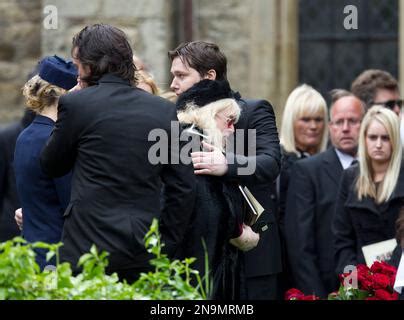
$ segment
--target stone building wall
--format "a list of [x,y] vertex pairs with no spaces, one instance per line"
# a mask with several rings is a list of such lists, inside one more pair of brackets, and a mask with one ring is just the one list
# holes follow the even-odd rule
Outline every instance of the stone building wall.
[[[1,24],[0,47],[0,125],[19,118],[22,114],[24,103],[20,88],[25,82],[28,74],[42,56],[57,54],[66,57],[70,57],[71,42],[73,35],[86,25],[94,23],[107,23],[118,27],[125,31],[133,48],[136,52],[145,62],[161,87],[167,88],[169,81],[169,62],[167,56],[167,50],[173,47],[172,39],[174,30],[172,26],[173,0],[74,0],[0,0],[0,18]],[[52,30],[55,20],[51,21],[51,27],[46,27],[44,23],[50,12],[45,9],[51,7],[57,10],[57,28]]]
[[220,1],[200,0],[194,0],[194,38],[218,43],[228,58],[228,76],[234,90],[238,90],[244,97],[255,98],[263,98],[269,100],[274,107],[279,125],[283,106],[289,93],[297,83],[297,0],[224,0]]
[[[170,80],[167,52],[183,40],[184,32],[182,4],[189,0],[11,0],[0,0],[0,19],[1,23],[0,48],[0,124],[17,118],[22,114],[23,102],[20,90],[29,72],[41,56],[57,54],[70,58],[71,40],[73,35],[86,25],[94,23],[108,23],[125,30],[137,54],[144,60],[161,87],[168,88]],[[218,43],[229,59],[229,79],[234,89],[240,91],[244,97],[265,98],[273,103],[279,123],[280,111],[288,93],[296,83],[296,35],[295,20],[296,0],[223,0],[219,1],[203,0],[192,0],[193,14],[193,38],[211,41]],[[56,29],[48,28],[44,23],[49,15],[49,8],[57,10],[57,21],[52,20],[53,25],[57,23]]]
[[0,3],[0,103],[0,123],[6,123],[21,116],[23,108],[23,100],[21,94],[21,87],[25,82],[30,71],[36,63],[41,51],[40,42],[40,38],[41,0],[1,0]]
[[86,25],[97,23],[104,23],[111,24],[123,30],[127,35],[131,44],[137,55],[143,59],[155,77],[159,85],[166,88],[169,68],[168,64],[167,51],[171,44],[173,30],[170,25],[172,8],[170,0],[95,0],[87,1],[79,0],[43,0],[43,6],[54,5],[58,12],[58,29],[42,29],[42,51],[43,55],[60,54],[64,56],[70,56],[71,43],[72,37]]

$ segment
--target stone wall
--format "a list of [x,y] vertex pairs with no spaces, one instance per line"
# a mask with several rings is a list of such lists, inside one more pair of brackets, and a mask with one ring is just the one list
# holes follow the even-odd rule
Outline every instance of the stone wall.
[[150,69],[160,86],[166,87],[168,79],[168,67],[167,48],[171,47],[172,29],[170,24],[171,10],[171,1],[163,0],[94,0],[90,1],[76,0],[43,0],[43,6],[53,5],[57,8],[58,16],[58,29],[42,29],[42,51],[43,55],[57,54],[70,57],[71,42],[72,37],[86,25],[96,23],[104,23],[111,24],[125,31],[133,48],[138,56],[142,58]]
[[20,89],[25,82],[30,71],[35,66],[41,51],[40,40],[41,0],[0,0],[0,19],[1,23],[0,46],[0,123],[6,123],[18,118],[22,115],[23,105],[23,101]]
[[[183,40],[184,30],[181,6],[186,0],[5,0],[0,0],[0,20],[4,28],[0,37],[0,124],[17,118],[22,114],[23,101],[20,89],[24,83],[29,72],[41,56],[57,54],[70,58],[71,38],[86,25],[94,23],[108,23],[125,30],[137,54],[145,61],[161,87],[168,88],[170,80],[167,52]],[[279,124],[281,110],[287,95],[297,82],[296,56],[297,52],[296,0],[223,0],[219,1],[203,0],[193,0],[193,39],[212,41],[218,43],[227,56],[229,64],[229,79],[234,89],[240,91],[244,97],[263,98],[268,99],[274,105]],[[57,20],[52,20],[53,26],[57,23],[56,29],[48,28],[45,23],[51,9],[53,15],[55,7]]]
[[228,58],[228,76],[234,90],[238,90],[244,97],[257,98],[264,98],[270,101],[274,107],[279,125],[283,106],[289,93],[297,83],[297,0],[224,0],[220,1],[200,0],[193,0],[195,21],[194,31],[194,38],[218,43]]
[[[70,57],[71,42],[73,35],[86,25],[94,23],[108,23],[118,27],[125,31],[134,50],[145,62],[161,87],[167,88],[169,81],[169,63],[166,51],[174,46],[172,41],[174,28],[172,28],[173,0],[68,0],[0,0],[0,20],[2,25],[0,40],[0,125],[19,118],[23,111],[24,102],[20,89],[25,82],[28,74],[42,56],[57,54],[66,57]],[[46,10],[50,6],[57,11],[57,29],[47,28],[44,22],[51,12]],[[54,27],[54,19],[50,26]]]

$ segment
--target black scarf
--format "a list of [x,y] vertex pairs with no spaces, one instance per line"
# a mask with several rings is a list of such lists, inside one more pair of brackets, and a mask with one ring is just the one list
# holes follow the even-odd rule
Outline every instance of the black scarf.
[[228,98],[232,98],[238,100],[241,98],[238,92],[233,92],[230,87],[228,80],[212,80],[206,79],[197,83],[190,88],[179,96],[176,105],[178,111],[185,109],[186,104],[191,102],[196,105],[201,107],[209,103],[222,99]]

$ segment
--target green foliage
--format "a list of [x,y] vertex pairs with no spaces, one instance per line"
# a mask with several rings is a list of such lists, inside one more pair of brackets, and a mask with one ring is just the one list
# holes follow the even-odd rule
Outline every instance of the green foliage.
[[[187,258],[183,261],[175,260],[171,262],[161,250],[164,245],[160,241],[160,237],[157,220],[153,220],[151,227],[145,238],[145,242],[148,252],[153,254],[155,258],[151,260],[151,264],[155,267],[155,272],[142,273],[139,279],[133,285],[137,293],[142,293],[147,292],[150,299],[161,299],[163,300],[178,299],[192,300],[197,299],[206,299],[206,295],[202,287],[202,283],[198,271],[191,269],[190,266],[195,260],[195,258]],[[191,284],[191,279],[194,277],[198,284],[196,289]]]
[[[106,275],[105,270],[108,264],[108,252],[98,252],[96,247],[92,246],[89,253],[83,255],[80,259],[78,265],[82,268],[82,272],[76,276],[72,276],[72,270],[69,263],[59,263],[59,248],[62,244],[48,244],[40,242],[32,244],[26,243],[20,236],[0,244],[0,299],[63,299],[74,300],[89,299],[93,300],[106,299],[120,300],[125,299],[204,299],[206,296],[201,284],[201,280],[197,271],[192,270],[190,266],[195,259],[190,257],[183,261],[175,260],[171,262],[161,250],[164,245],[160,241],[160,237],[157,220],[154,220],[150,229],[145,238],[146,249],[155,256],[150,262],[155,268],[155,272],[143,273],[137,281],[131,285],[125,282],[119,282],[117,274]],[[41,271],[35,260],[35,248],[48,249],[47,260],[55,256],[56,264],[55,269]],[[199,285],[195,289],[191,284],[191,280],[194,277]]]
[[370,296],[368,291],[357,289],[353,289],[352,287],[348,287],[340,286],[340,287],[337,293],[332,293],[328,295],[328,300],[364,300]]

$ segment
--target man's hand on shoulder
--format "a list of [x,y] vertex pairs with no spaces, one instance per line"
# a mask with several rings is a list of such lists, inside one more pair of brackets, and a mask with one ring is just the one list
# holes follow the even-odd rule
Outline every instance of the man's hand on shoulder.
[[208,151],[196,152],[191,153],[192,160],[194,167],[194,173],[198,175],[207,175],[222,176],[227,173],[228,168],[227,161],[225,156],[220,149],[203,141],[202,142],[204,149]]

